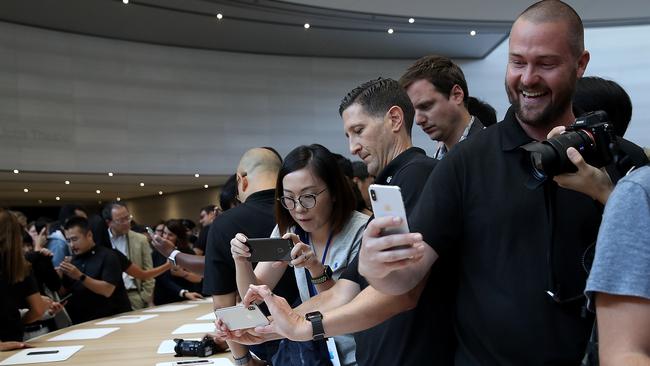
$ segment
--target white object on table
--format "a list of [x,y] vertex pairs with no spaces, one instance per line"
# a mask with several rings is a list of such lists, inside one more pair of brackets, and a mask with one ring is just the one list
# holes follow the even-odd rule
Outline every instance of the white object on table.
[[205,298],[196,300],[191,300],[188,302],[193,303],[209,303],[211,304],[213,302],[211,297],[209,297]]
[[156,313],[151,315],[129,315],[121,316],[95,323],[97,325],[125,324],[132,324],[141,322],[148,319],[154,318],[158,316]]
[[204,315],[200,317],[196,318],[196,320],[203,321],[214,321],[216,320],[216,316],[213,311],[209,313]]
[[84,346],[81,345],[77,346],[46,347],[44,347],[25,349],[7,358],[0,363],[0,365],[34,364],[35,363],[47,363],[66,360],[81,349]]
[[215,332],[215,323],[191,323],[189,324],[185,324],[181,326],[172,332],[172,334],[179,334],[200,333],[208,333]]
[[104,336],[120,329],[121,328],[92,328],[90,329],[79,329],[70,331],[59,335],[47,340],[50,341],[62,341],[75,340],[96,339],[100,338]]
[[177,305],[167,305],[156,308],[148,309],[143,311],[147,313],[164,312],[173,312],[187,309],[192,308],[198,306],[198,304],[181,304]]

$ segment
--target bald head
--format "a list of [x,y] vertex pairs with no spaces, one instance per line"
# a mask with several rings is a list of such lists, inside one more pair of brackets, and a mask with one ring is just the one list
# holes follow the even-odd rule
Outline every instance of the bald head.
[[281,160],[277,153],[267,148],[253,148],[244,153],[237,168],[239,196],[243,202],[251,194],[263,190],[275,188],[278,173],[281,166]]
[[530,6],[520,14],[515,23],[524,20],[535,24],[560,22],[567,24],[569,30],[566,35],[572,51],[576,57],[580,57],[584,51],[584,27],[581,19],[575,10],[567,4],[558,0],[542,0]]

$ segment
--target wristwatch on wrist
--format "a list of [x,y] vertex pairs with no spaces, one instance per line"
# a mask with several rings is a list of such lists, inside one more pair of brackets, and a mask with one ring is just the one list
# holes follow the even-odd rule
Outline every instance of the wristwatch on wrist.
[[175,259],[176,255],[180,253],[180,251],[178,250],[173,250],[171,254],[169,255],[168,259],[174,267],[175,265],[176,267],[176,263]]
[[238,358],[233,356],[233,360],[235,365],[240,366],[248,364],[252,359],[250,352],[248,352],[243,356]]
[[184,298],[184,295],[188,292],[190,292],[186,289],[181,289],[183,290],[180,290],[179,294],[181,298]]
[[325,338],[325,333],[322,321],[323,317],[321,313],[317,311],[311,312],[305,315],[306,320],[310,321],[312,325],[312,335],[313,335],[312,339],[315,341],[321,340]]
[[325,265],[324,268],[324,272],[321,276],[317,277],[311,279],[312,284],[317,285],[317,284],[321,284],[332,278],[332,272],[331,268],[327,265]]
[[85,274],[83,274],[79,277],[78,281],[82,283],[84,282],[87,277]]

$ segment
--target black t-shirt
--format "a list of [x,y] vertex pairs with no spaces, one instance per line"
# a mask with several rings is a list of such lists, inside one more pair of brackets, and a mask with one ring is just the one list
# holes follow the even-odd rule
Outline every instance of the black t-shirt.
[[[156,280],[153,295],[153,301],[155,305],[161,305],[185,300],[185,298],[180,297],[180,291],[184,289],[193,292],[201,293],[202,282],[197,283],[193,283],[181,277],[175,276],[171,274],[171,270],[166,272],[157,277]],[[153,266],[156,267],[165,264],[168,260],[168,259],[156,251],[152,251],[152,258]],[[187,254],[194,255],[194,252],[188,248],[178,248],[180,252]]]
[[[380,365],[392,366],[429,365],[452,365],[455,348],[451,313],[453,296],[451,292],[455,283],[450,278],[451,271],[444,260],[433,266],[432,272],[416,308],[399,314],[374,327],[355,334],[357,364],[361,366]],[[417,204],[422,189],[430,173],[436,165],[436,160],[426,156],[424,150],[414,147],[407,150],[391,161],[375,180],[376,184],[399,185],[405,204],[406,213],[409,214]],[[361,290],[368,286],[366,279],[358,273],[358,255],[340,277],[360,284]]]
[[[235,264],[230,249],[230,241],[238,233],[242,233],[251,238],[268,238],[276,224],[274,214],[275,190],[265,190],[251,194],[245,202],[220,214],[210,225],[205,255],[205,265],[203,287],[203,292],[207,295],[224,295],[237,291]],[[274,290],[279,295],[286,298],[291,304],[298,294],[293,270],[286,271]]]
[[117,256],[113,250],[96,244],[90,251],[73,257],[72,262],[81,272],[94,279],[108,282],[116,287],[111,296],[107,298],[91,291],[80,282],[64,276],[62,285],[74,294],[67,302],[66,308],[74,324],[83,322],[132,310],[122,279],[122,270]]
[[39,292],[37,284],[33,276],[29,275],[24,280],[14,284],[9,284],[5,278],[0,278],[0,313],[0,341],[23,341],[23,326],[20,314],[18,309],[25,306],[27,297]]
[[52,293],[58,291],[61,285],[61,280],[54,268],[51,257],[35,251],[32,251],[25,254],[25,258],[31,263],[33,275],[38,285],[39,290],[41,294],[46,295],[45,290],[46,286]]
[[202,227],[199,234],[197,241],[194,243],[193,247],[202,250],[205,255],[205,250],[208,236],[211,224]]
[[[583,253],[596,239],[602,211],[601,205],[582,193],[560,188],[551,180],[533,190],[525,187],[531,176],[528,155],[519,147],[532,141],[517,122],[511,108],[503,121],[471,139],[458,144],[429,177],[418,204],[409,220],[412,230],[422,233],[425,241],[440,255],[439,260],[449,258],[458,260],[458,284],[455,311],[458,342],[456,365],[561,365],[579,365],[594,319],[581,315],[585,302],[582,296],[587,275],[583,265]],[[555,292],[558,302],[550,297],[547,291]]]

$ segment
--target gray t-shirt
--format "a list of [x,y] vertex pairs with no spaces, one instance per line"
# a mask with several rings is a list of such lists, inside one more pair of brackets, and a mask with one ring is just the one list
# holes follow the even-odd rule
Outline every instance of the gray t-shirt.
[[628,176],[620,180],[606,205],[602,223],[599,231],[594,262],[587,283],[585,292],[589,297],[591,306],[593,293],[598,292],[615,295],[640,297],[650,299],[650,166],[645,166],[636,170]]
[[[342,231],[332,238],[324,264],[329,265],[332,270],[333,278],[337,280],[357,254],[361,244],[362,235],[369,218],[370,217],[354,210],[352,214]],[[342,366],[356,365],[355,354],[355,345],[353,335],[343,335],[334,337],[341,364]],[[301,299],[304,302],[310,298],[307,279],[304,268],[294,268],[294,271]],[[271,237],[281,237],[278,226],[276,226],[272,232]],[[294,227],[288,231],[294,232]]]

